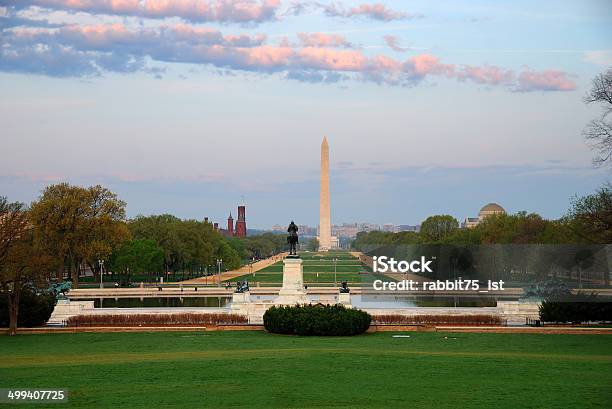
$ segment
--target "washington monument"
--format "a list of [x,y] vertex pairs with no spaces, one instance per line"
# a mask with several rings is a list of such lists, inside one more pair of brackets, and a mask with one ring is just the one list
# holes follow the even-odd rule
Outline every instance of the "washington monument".
[[324,136],[321,146],[321,160],[320,203],[319,240],[319,251],[328,251],[331,247],[331,233],[330,210],[329,168],[329,148],[327,138]]

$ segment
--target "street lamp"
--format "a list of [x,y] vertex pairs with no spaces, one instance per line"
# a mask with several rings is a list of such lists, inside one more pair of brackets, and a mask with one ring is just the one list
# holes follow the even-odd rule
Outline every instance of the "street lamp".
[[336,287],[337,285],[337,270],[336,266],[337,258],[335,258],[333,259],[334,265],[334,281]]
[[103,283],[104,262],[104,260],[103,259],[99,259],[98,262],[98,263],[100,267],[100,288],[102,289],[104,288]]
[[218,287],[222,286],[221,285],[221,281],[220,283],[221,277],[221,268],[223,261],[222,259],[217,259],[218,273]]

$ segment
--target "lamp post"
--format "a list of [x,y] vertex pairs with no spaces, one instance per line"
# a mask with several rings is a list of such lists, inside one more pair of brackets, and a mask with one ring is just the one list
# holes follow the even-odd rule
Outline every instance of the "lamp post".
[[334,285],[337,286],[337,270],[336,266],[337,258],[335,258],[333,259],[334,265]]
[[218,287],[222,286],[221,285],[221,276],[220,278],[221,272],[221,268],[223,260],[221,259],[217,259],[218,273]]
[[100,269],[100,288],[102,289],[104,288],[103,283],[104,264],[104,260],[103,259],[99,259],[98,261]]

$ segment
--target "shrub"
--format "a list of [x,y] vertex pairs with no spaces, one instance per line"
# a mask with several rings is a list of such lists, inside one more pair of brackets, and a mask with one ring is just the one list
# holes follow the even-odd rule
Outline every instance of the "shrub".
[[540,319],[544,322],[567,323],[604,322],[612,322],[612,302],[598,302],[578,301],[574,302],[550,300],[545,300],[540,307]]
[[175,326],[189,326],[219,324],[245,324],[249,321],[245,316],[233,314],[217,313],[208,314],[204,313],[191,313],[159,314],[154,313],[152,314],[100,314],[80,315],[69,317],[66,323],[69,326]]
[[[32,327],[44,325],[51,315],[56,303],[55,295],[47,292],[41,292],[32,287],[26,287],[21,292],[19,301],[18,322],[18,326],[23,327]],[[0,327],[9,327],[9,316],[7,295],[4,293],[0,293]]]
[[371,321],[370,315],[363,311],[355,309],[346,309],[342,304],[330,305],[315,304],[317,305],[287,306],[273,306],[266,311],[263,318],[265,327],[269,332],[283,334],[311,335],[322,336],[340,336],[355,335],[363,333],[368,329]]
[[415,315],[411,316],[395,314],[389,314],[385,315],[377,315],[373,316],[373,322],[376,324],[414,325],[485,325],[496,326],[505,325],[505,321],[500,316],[480,314],[476,315]]

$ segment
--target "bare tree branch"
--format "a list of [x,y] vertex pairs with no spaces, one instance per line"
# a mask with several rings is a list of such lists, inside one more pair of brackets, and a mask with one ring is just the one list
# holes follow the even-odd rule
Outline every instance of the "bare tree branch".
[[590,122],[582,133],[587,142],[597,154],[593,161],[595,165],[600,166],[607,164],[612,164],[612,122],[607,117],[612,111],[612,67],[604,73],[597,75],[592,82],[592,87],[588,94],[584,97],[584,102],[588,104],[597,103],[602,106],[603,112],[600,118]]

